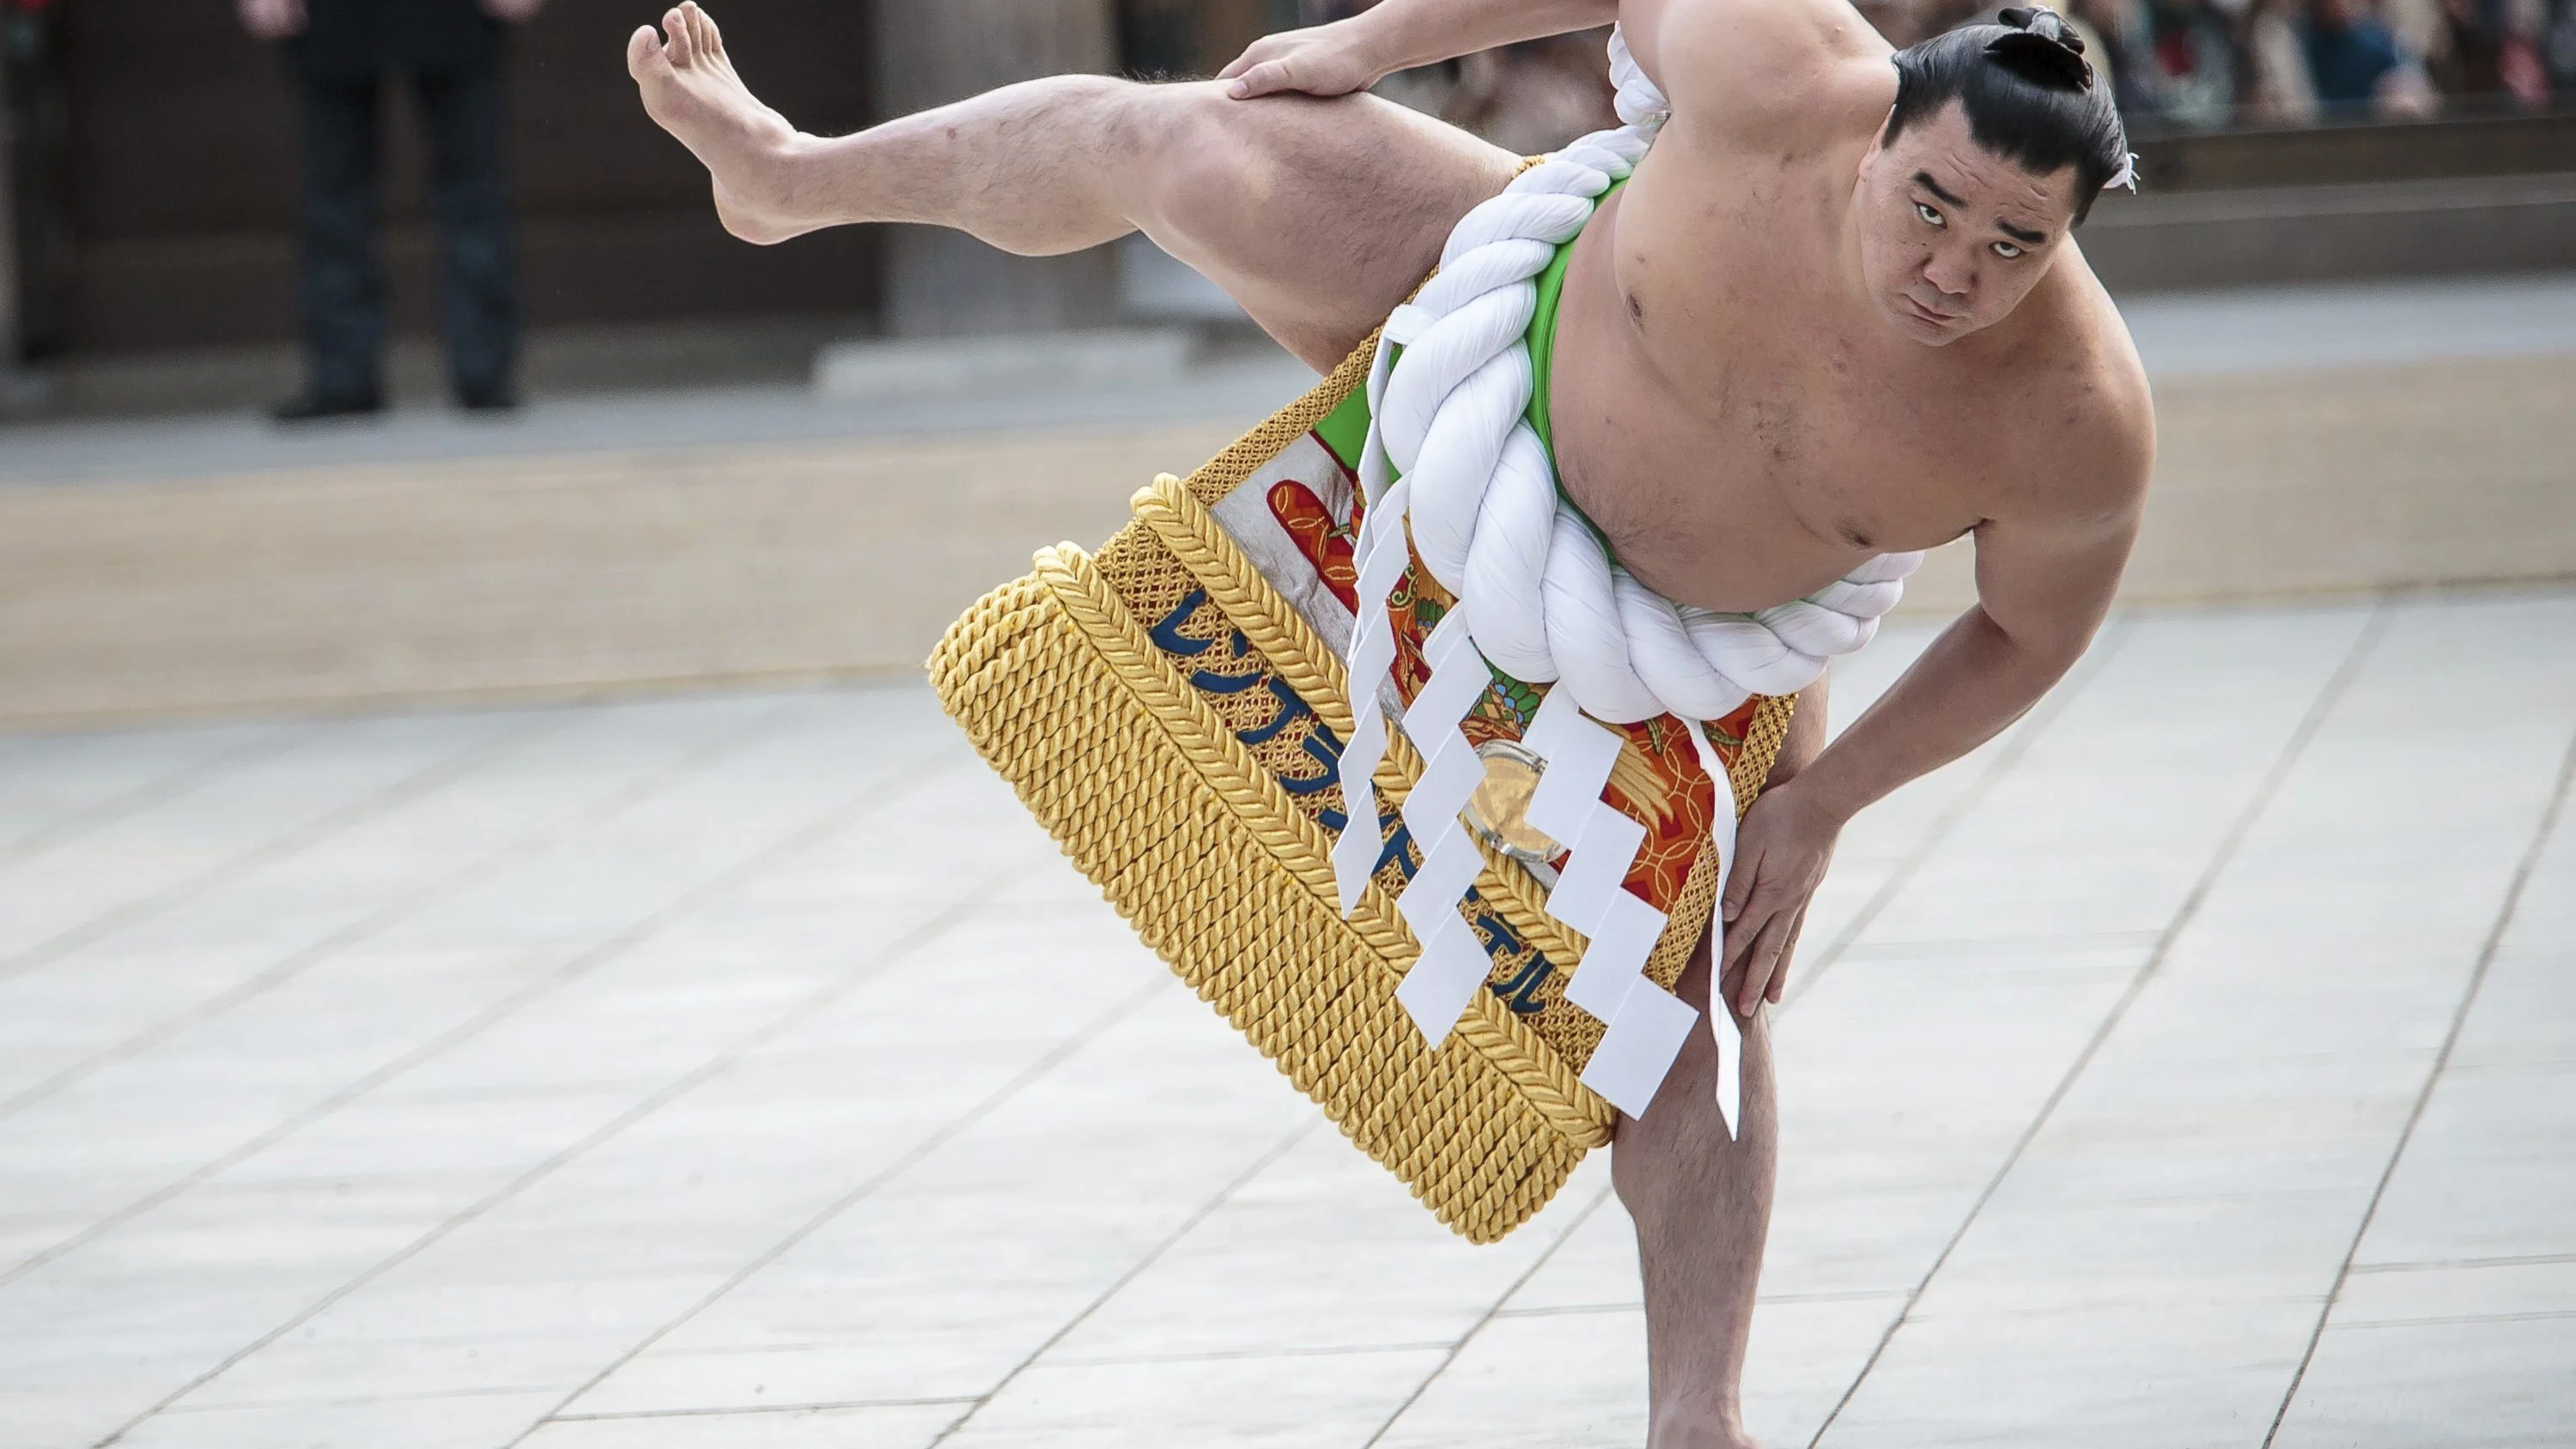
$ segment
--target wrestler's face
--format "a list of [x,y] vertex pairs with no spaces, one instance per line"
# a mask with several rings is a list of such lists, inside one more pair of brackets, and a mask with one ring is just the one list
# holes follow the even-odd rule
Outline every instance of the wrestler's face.
[[2075,170],[2039,175],[1974,143],[1963,108],[1954,102],[1931,116],[1916,120],[1891,142],[1882,135],[1862,160],[1854,204],[1862,278],[1873,301],[1892,326],[1925,345],[1942,346],[1992,325],[2011,313],[2045,273],[2074,219]]

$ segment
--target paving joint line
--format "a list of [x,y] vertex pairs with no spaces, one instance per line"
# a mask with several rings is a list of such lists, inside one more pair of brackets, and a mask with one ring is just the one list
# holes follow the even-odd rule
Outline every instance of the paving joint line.
[[2537,865],[2561,822],[2572,785],[2576,785],[2576,736],[2570,736],[2549,801],[2514,872],[2473,965],[2436,1057],[2418,1090],[2405,1123],[2375,1183],[2367,1205],[2340,1262],[2333,1285],[2309,1335],[2298,1364],[2262,1440],[2262,1449],[2272,1449],[2292,1407],[2354,1268],[2354,1261],[2447,1067]]
[[2413,1261],[2355,1265],[2351,1271],[2357,1275],[2472,1269],[2576,1264],[2576,1253],[2557,1253]]
[[571,715],[532,714],[341,806],[259,842],[179,882],[108,910],[0,961],[0,981],[15,979],[257,868],[327,841],[336,834],[394,809],[474,770],[489,756],[521,738],[567,728]]
[[1500,1314],[1501,1310],[1612,1197],[1616,1186],[1605,1185],[1556,1239],[1500,1293],[1469,1329],[1450,1344],[1440,1363],[1413,1388],[1362,1445],[1362,1449],[1375,1449],[1422,1397],[1452,1367],[1467,1348]]
[[1262,1359],[1355,1357],[1392,1353],[1416,1353],[1442,1350],[1451,1346],[1447,1340],[1429,1341],[1364,1343],[1322,1346],[1241,1348],[1204,1351],[1058,1358],[1054,1364],[1059,1367],[1107,1367],[1234,1362]]
[[[180,767],[162,776],[39,828],[0,848],[0,868],[13,867],[150,807],[183,797],[226,769],[284,748],[292,742],[293,731],[285,725],[271,725],[250,739]],[[58,735],[56,741],[76,739],[76,735]]]
[[242,1400],[203,1406],[180,1406],[166,1412],[178,1418],[282,1410],[308,1410],[316,1408],[360,1408],[399,1404],[435,1405],[458,1400],[526,1397],[543,1391],[542,1386],[504,1384],[482,1387],[375,1394],[353,1393],[317,1396]]
[[2466,1314],[2403,1319],[2350,1320],[2329,1325],[2326,1332],[2357,1332],[2381,1329],[2463,1326],[2502,1323],[2552,1322],[2576,1319],[2576,1309],[2511,1311],[2482,1314]]
[[[637,1342],[567,1394],[550,1410],[509,1442],[514,1447],[548,1421],[585,1417],[566,1414],[564,1410],[667,1337],[846,1212],[894,1181],[1052,1071],[1172,984],[1172,977],[1151,979],[942,1125],[927,1130],[920,1141],[799,1224],[681,1312]],[[870,968],[868,975],[900,960],[981,908],[981,902],[971,897],[945,909]],[[975,1403],[973,1395],[921,1402]],[[1015,872],[1015,868],[986,879],[988,885]]]
[[839,807],[777,839],[651,913],[573,954],[545,975],[511,993],[443,1033],[384,1064],[219,1157],[107,1216],[73,1236],[0,1271],[0,1289],[173,1199],[504,1020],[527,1005],[579,979],[652,936],[699,905],[742,883],[770,864],[867,815],[891,787],[893,798],[952,767],[939,765],[910,778],[893,771]]
[[626,785],[459,866],[427,886],[383,904],[361,918],[289,953],[284,959],[203,1001],[74,1063],[0,1101],[1,1121],[88,1077],[253,1000],[353,946],[389,929],[411,914],[475,882],[504,865],[556,845],[665,793],[687,773],[737,748],[749,748],[777,732],[790,710],[782,703],[760,719],[629,781]]
[[835,1400],[708,1408],[647,1410],[584,1414],[557,1414],[541,1422],[566,1423],[610,1423],[643,1420],[681,1419],[825,1412],[837,1410],[961,1406],[975,1401],[969,1396]]
[[2155,930],[2041,934],[2037,935],[1886,941],[1851,945],[1838,952],[1838,959],[1859,962],[1888,960],[1919,961],[1931,958],[1974,957],[2000,961],[2016,957],[2045,958],[2084,953],[2102,953],[2151,948],[2160,933]]
[[1252,1182],[1314,1132],[1325,1119],[1319,1111],[1309,1115],[1200,1206],[1092,1300],[1010,1370],[930,1442],[926,1449],[939,1449],[1039,1361]]
[[1499,1321],[1562,1317],[1580,1317],[1642,1312],[1642,1302],[1574,1304],[1527,1308],[1500,1308],[1493,1311],[1490,1318]]
[[2109,631],[2079,662],[2080,678],[2062,680],[2019,719],[2006,727],[2011,735],[1950,806],[1941,812],[1842,931],[1822,949],[1810,969],[1796,972],[1777,1009],[1786,1013],[1836,964],[1998,782],[2019,761],[2123,649],[2136,627],[2134,614],[2123,612]]
[[[607,1122],[439,1224],[313,1302],[98,1441],[92,1449],[108,1449],[145,1422],[405,1262],[724,1071],[744,1055],[789,1028],[795,1015],[865,980],[919,942],[908,932],[900,942],[724,1049]],[[797,830],[674,902],[646,923],[604,944],[585,971],[605,962],[703,902],[738,887],[781,858],[808,847],[848,824],[878,797],[878,787],[870,787],[860,798]],[[559,976],[539,985],[545,988],[571,978]],[[935,776],[936,768],[908,783]],[[902,779],[898,771],[886,781]]]
[[2342,660],[2323,685],[2255,787],[2146,959],[2031,1119],[1924,1273],[1906,1294],[1904,1304],[1807,1443],[1807,1449],[1818,1449],[1915,1311],[1916,1305],[2078,1080],[2159,971],[2174,942],[2191,923],[2219,879],[2388,630],[2395,614],[2394,600],[2383,594]]

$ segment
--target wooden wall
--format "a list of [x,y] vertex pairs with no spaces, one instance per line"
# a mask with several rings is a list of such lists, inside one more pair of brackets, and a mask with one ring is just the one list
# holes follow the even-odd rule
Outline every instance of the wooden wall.
[[[64,57],[71,86],[73,210],[77,242],[66,342],[82,352],[267,341],[291,336],[294,127],[281,58],[239,32],[228,0],[82,0],[64,7]],[[527,308],[533,326],[729,315],[873,312],[878,296],[877,238],[865,228],[826,233],[763,250],[725,237],[708,208],[703,171],[643,116],[622,66],[623,39],[658,11],[650,0],[557,0],[513,40],[513,100]],[[869,6],[852,0],[736,0],[722,7],[729,45],[750,82],[802,127],[824,133],[855,129],[869,116]],[[386,241],[399,329],[428,331],[434,316],[434,257],[418,181],[424,160],[406,93],[391,96]]]

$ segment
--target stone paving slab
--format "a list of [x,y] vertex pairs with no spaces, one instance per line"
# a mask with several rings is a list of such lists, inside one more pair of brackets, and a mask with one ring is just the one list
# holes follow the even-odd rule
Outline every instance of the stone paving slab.
[[[1546,1213],[1499,1246],[1472,1248],[1445,1233],[1139,947],[912,684],[0,738],[0,1445],[252,1449],[926,1449],[927,1445],[1634,1446],[1644,1442],[1642,1320],[1627,1224],[1597,1155]],[[1781,1195],[1747,1380],[1747,1416],[1767,1445],[2547,1445],[2576,1423],[2576,849],[2564,812],[2576,725],[2576,590],[2121,614],[2067,684],[1998,740],[1854,822],[1776,1028],[1783,1100]],[[1836,714],[1855,715],[1930,637],[1907,625],[1837,673]]]

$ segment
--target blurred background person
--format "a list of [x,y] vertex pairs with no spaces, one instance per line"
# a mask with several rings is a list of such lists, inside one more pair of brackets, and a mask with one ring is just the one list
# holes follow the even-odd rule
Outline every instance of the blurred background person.
[[2551,82],[2542,54],[2548,13],[2540,0],[2443,0],[2427,57],[2427,69],[2436,88],[2447,99],[2456,98],[2472,110],[2538,111],[2549,105]]
[[2547,18],[2540,28],[2539,57],[2544,65],[2550,96],[2576,98],[2576,0],[2545,0]]
[[2189,130],[2215,130],[2225,128],[2234,118],[2237,101],[2237,55],[2232,17],[2207,0],[2152,0],[2146,8],[2149,48],[2144,90],[2152,113],[2168,125]]
[[2309,71],[2302,26],[2302,0],[2253,0],[2240,24],[2242,89],[2238,105],[2238,121],[2254,125],[2282,127],[2312,125],[2320,119],[2321,105]]
[[2507,41],[2501,4],[2491,0],[2442,0],[2434,45],[2428,54],[2427,68],[2436,88],[2447,97],[2479,98],[2500,96],[2504,91],[2504,59]]
[[2360,0],[2311,0],[2304,39],[2310,75],[2323,113],[2332,118],[2420,119],[2438,113],[2439,100],[2421,61],[2421,52],[2402,44],[2390,24]]
[[2131,64],[2129,52],[2133,38],[2130,33],[2135,6],[2123,0],[2071,0],[2063,17],[2067,25],[2084,41],[2087,56],[2095,63],[2097,70],[2109,70],[2117,84],[2117,74]]
[[531,19],[545,0],[237,0],[241,23],[257,39],[283,44],[299,115],[301,142],[297,299],[307,375],[303,391],[275,406],[274,417],[287,422],[372,413],[384,406],[383,366],[387,332],[385,284],[377,246],[382,81],[389,75],[405,76],[418,104],[431,156],[428,188],[441,248],[441,327],[453,399],[469,411],[507,410],[517,404],[516,369],[521,321],[507,161],[505,27]]

